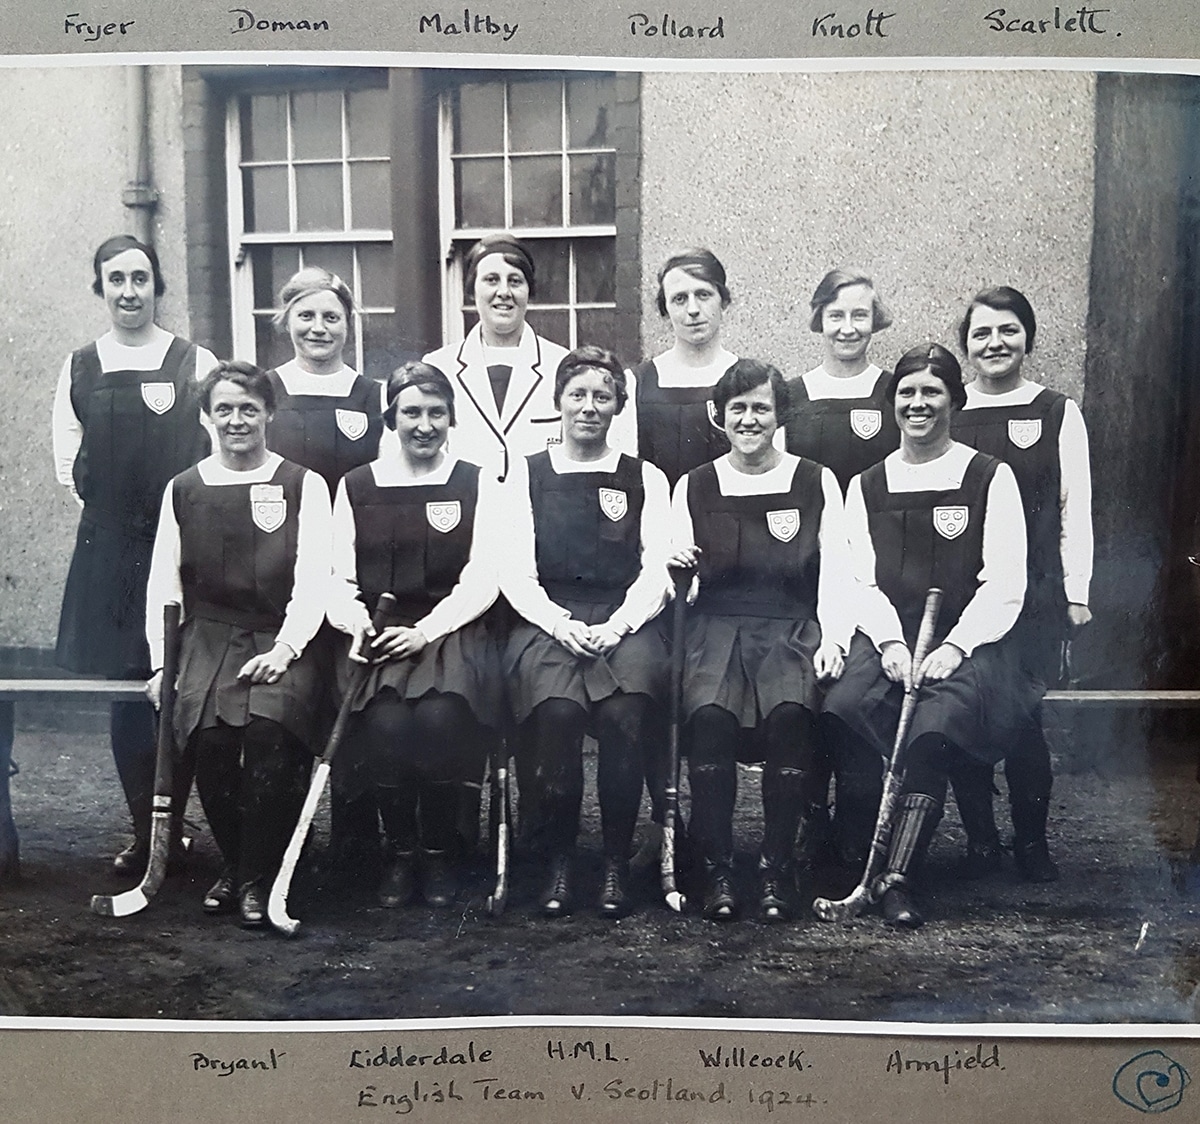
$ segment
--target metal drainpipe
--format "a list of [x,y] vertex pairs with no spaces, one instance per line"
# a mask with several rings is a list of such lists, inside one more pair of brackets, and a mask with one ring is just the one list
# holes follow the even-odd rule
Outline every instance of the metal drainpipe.
[[134,66],[129,68],[127,111],[127,123],[130,140],[128,151],[128,180],[122,194],[122,203],[129,209],[135,237],[147,245],[154,245],[154,230],[153,217],[158,204],[159,196],[150,179],[149,138],[149,66]]

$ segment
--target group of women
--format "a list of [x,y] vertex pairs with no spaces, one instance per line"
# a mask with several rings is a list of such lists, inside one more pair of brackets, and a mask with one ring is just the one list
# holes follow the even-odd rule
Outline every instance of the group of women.
[[[273,372],[192,352],[152,324],[162,278],[152,249],[124,236],[102,244],[94,259],[96,288],[108,301],[113,331],[67,360],[54,413],[59,472],[85,506],[60,627],[60,659],[76,670],[119,677],[144,672],[157,699],[163,604],[181,601],[184,620],[174,731],[226,866],[203,906],[263,927],[266,898],[336,702],[349,691],[354,719],[335,778],[346,831],[385,836],[379,903],[453,902],[462,823],[493,746],[516,753],[522,840],[545,864],[540,911],[553,918],[574,909],[585,736],[596,738],[604,865],[596,907],[614,919],[631,910],[630,852],[644,785],[661,824],[667,785],[663,732],[670,659],[684,664],[681,711],[691,799],[689,828],[704,917],[725,921],[741,914],[732,829],[738,761],[762,761],[763,836],[758,861],[757,914],[768,922],[794,917],[824,845],[852,864],[866,855],[904,685],[923,680],[882,894],[885,917],[904,926],[922,922],[910,887],[952,781],[968,832],[968,873],[994,870],[1001,856],[991,806],[993,764],[1007,754],[1018,864],[1027,878],[1055,877],[1044,835],[1051,774],[1037,708],[1056,642],[1087,620],[1090,532],[1086,437],[1075,405],[1020,375],[1037,328],[1026,298],[1006,287],[978,294],[963,319],[962,344],[979,377],[966,390],[954,355],[935,343],[908,350],[890,375],[866,358],[872,335],[891,321],[869,277],[837,269],[814,292],[812,328],[822,336],[824,363],[798,379],[724,349],[720,328],[731,297],[722,263],[704,248],[673,255],[658,273],[658,309],[673,327],[674,346],[630,373],[603,347],[563,348],[536,335],[525,315],[537,279],[529,250],[509,235],[490,235],[467,255],[466,287],[480,320],[465,338],[373,382],[342,362],[355,304],[343,281],[317,268],[302,269],[281,291],[279,320],[296,358]],[[135,869],[147,850],[149,713],[138,711],[138,750],[114,714],[113,741],[136,832],[117,869]],[[926,589],[947,591],[933,650],[918,668],[911,657]],[[671,597],[673,570],[688,604],[684,651],[672,653],[659,615]],[[389,616],[371,621],[382,593],[396,598]],[[834,824],[827,817],[831,772],[837,777]]]

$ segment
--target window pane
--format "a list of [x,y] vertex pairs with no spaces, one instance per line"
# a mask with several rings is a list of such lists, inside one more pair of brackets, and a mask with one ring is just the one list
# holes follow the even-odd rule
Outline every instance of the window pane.
[[341,118],[341,106],[342,96],[340,91],[295,91],[292,95],[293,129],[293,150],[295,159],[342,158]]
[[256,364],[267,369],[277,368],[295,357],[289,336],[276,330],[271,322],[270,315],[255,315]]
[[295,171],[297,209],[297,229],[301,231],[328,230],[343,230],[344,224],[341,166],[337,165],[296,166]]
[[455,189],[456,227],[472,227],[502,228],[506,225],[504,213],[503,159],[477,159],[458,161],[455,166]]
[[575,77],[567,79],[568,144],[571,149],[611,147],[613,143],[609,138],[611,109],[614,97],[612,77]]
[[509,87],[509,151],[559,151],[562,146],[561,101],[561,84],[556,80],[551,82],[543,81],[511,83]]
[[534,262],[536,294],[534,304],[566,304],[569,300],[569,243],[563,239],[526,241]]
[[611,224],[615,222],[615,155],[611,153],[570,157],[571,191],[570,222],[575,225],[594,224]]
[[[584,309],[577,312],[577,336],[579,344],[595,344],[612,350],[617,344],[615,325],[615,310],[590,310]],[[625,361],[630,357],[620,357]]]
[[503,151],[503,86],[499,83],[462,85],[454,98],[454,152],[459,153],[498,153]]
[[514,226],[563,226],[562,203],[561,159],[556,156],[515,158],[511,162],[512,190],[512,213]]
[[568,348],[572,347],[569,335],[569,314],[566,310],[556,311],[535,310],[531,309],[528,318],[530,324],[538,334]]
[[410,353],[405,356],[396,314],[373,314],[363,318],[363,362],[358,367],[359,372],[375,378],[384,377],[406,360],[415,357]]
[[353,246],[346,244],[315,244],[302,247],[303,264],[307,266],[315,265],[323,267],[341,278],[353,289]]
[[582,303],[615,303],[615,241],[607,239],[588,239],[578,241],[575,246],[577,302]]
[[390,152],[390,132],[389,95],[387,89],[367,89],[348,92],[347,110],[349,141],[349,156],[388,156]]
[[265,94],[241,98],[242,160],[251,161],[286,160],[286,126],[287,96],[282,94],[275,95]]
[[247,232],[285,231],[289,229],[288,215],[287,168],[272,167],[268,168],[252,168],[243,170],[243,191],[244,223]]
[[254,304],[257,309],[278,308],[278,295],[284,284],[299,269],[299,252],[295,246],[252,246],[250,250],[253,274]]
[[390,167],[385,163],[351,163],[350,168],[351,200],[351,227],[362,230],[369,229],[391,229]]
[[358,255],[361,280],[361,291],[356,295],[362,307],[393,307],[395,298],[393,251],[391,244],[364,244],[359,247]]

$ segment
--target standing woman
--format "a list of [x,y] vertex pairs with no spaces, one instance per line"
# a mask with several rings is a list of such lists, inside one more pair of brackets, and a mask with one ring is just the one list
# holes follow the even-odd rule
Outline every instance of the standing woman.
[[[334,599],[328,619],[352,638],[351,659],[376,661],[352,705],[359,718],[358,735],[345,750],[363,754],[387,838],[387,856],[378,896],[385,908],[406,904],[416,893],[418,868],[424,901],[433,906],[449,906],[457,893],[452,865],[459,788],[482,773],[486,743],[484,728],[499,726],[502,698],[497,654],[481,617],[496,599],[495,557],[501,539],[485,530],[498,516],[497,486],[474,464],[447,454],[447,437],[455,422],[455,395],[444,374],[427,364],[412,362],[394,372],[388,383],[385,422],[399,437],[376,462],[351,471],[340,483],[334,507]],[[378,635],[371,633],[370,614],[385,591],[397,597],[397,612]]]
[[[321,267],[311,266],[299,270],[281,289],[275,326],[289,337],[295,357],[269,373],[277,401],[268,434],[269,447],[288,460],[322,476],[332,496],[344,474],[375,459],[379,452],[385,394],[383,386],[346,365],[343,356],[355,312],[354,298],[345,281]],[[348,774],[345,756],[338,759],[332,780],[330,849],[337,865],[374,867],[379,859],[377,809],[364,795],[365,777]],[[322,629],[313,654],[324,663],[323,676],[332,684],[332,654],[337,645],[332,630]],[[332,700],[322,719],[327,722]]]
[[707,248],[690,248],[670,256],[658,272],[657,308],[661,317],[669,319],[675,339],[672,348],[639,366],[635,372],[635,400],[638,455],[662,468],[671,485],[691,470],[728,452],[729,443],[724,431],[715,419],[711,401],[714,385],[738,358],[724,347],[720,339],[724,313],[732,301],[722,262]]
[[[210,441],[201,426],[196,384],[217,362],[210,352],[162,329],[154,321],[157,300],[166,290],[155,249],[126,234],[107,239],[95,252],[93,291],[105,301],[112,328],[93,343],[72,353],[62,365],[53,408],[53,443],[57,477],[83,509],[64,594],[56,648],[56,663],[76,673],[120,679],[149,677],[150,662],[146,644],[146,585],[160,500],[167,481],[206,454]],[[135,842],[116,856],[113,866],[120,873],[142,872],[148,859],[155,767],[154,711],[148,702],[116,702],[111,709],[111,740],[114,757],[133,823]],[[173,803],[181,819],[191,772],[179,770],[181,798]]]
[[425,361],[443,372],[455,390],[458,421],[453,439],[453,452],[476,463],[502,483],[519,460],[558,443],[561,428],[555,393],[555,372],[566,352],[561,346],[538,335],[525,321],[528,304],[535,291],[535,268],[529,249],[511,235],[502,233],[486,236],[467,254],[465,285],[467,299],[475,305],[479,320],[460,344],[449,344],[425,356]]
[[615,356],[601,348],[586,345],[566,355],[556,370],[553,405],[562,412],[562,444],[532,455],[515,472],[509,494],[508,546],[500,586],[521,620],[512,627],[503,660],[532,786],[535,822],[530,841],[549,855],[549,876],[539,904],[547,917],[569,914],[574,904],[573,863],[583,789],[582,742],[589,729],[599,742],[598,788],[606,868],[598,907],[602,916],[619,918],[630,910],[628,858],[642,791],[647,723],[652,701],[663,701],[667,652],[658,629],[642,627],[660,611],[666,595],[670,505],[667,483],[660,469],[611,448],[607,438],[612,422],[626,404],[626,374]]
[[163,656],[162,608],[169,600],[182,603],[181,657],[174,720],[177,742],[195,753],[197,790],[226,868],[203,900],[206,912],[219,913],[239,908],[243,927],[264,927],[266,896],[296,822],[307,787],[321,687],[316,661],[305,651],[323,619],[330,588],[331,513],[328,493],[320,477],[268,450],[265,433],[275,405],[273,384],[264,371],[245,362],[221,362],[202,382],[199,400],[214,429],[217,452],[173,479],[163,496],[149,584],[147,637],[156,674],[149,688],[157,698]]
[[[960,344],[978,376],[967,388],[966,405],[954,421],[954,438],[999,458],[1011,466],[1020,488],[1028,538],[1028,587],[1024,607],[1014,632],[1026,670],[1048,688],[1059,680],[1063,642],[1092,619],[1088,604],[1093,552],[1090,470],[1087,433],[1079,407],[1069,398],[1024,378],[1023,364],[1036,339],[1036,319],[1028,299],[1016,289],[1001,285],[975,295],[959,327]],[[1039,708],[1010,747],[1005,763],[1014,832],[1014,853],[1019,872],[1029,881],[1048,882],[1059,876],[1046,841],[1047,813],[1052,784],[1051,764]],[[968,865],[996,868],[1000,854],[992,810],[990,776],[981,793],[957,793],[960,802],[979,808],[968,830]]]
[[[847,729],[837,740],[840,774],[857,774],[881,791],[880,759],[891,754],[905,684],[919,671],[924,679],[905,748],[903,784],[884,877],[883,912],[887,921],[913,928],[924,922],[910,888],[942,813],[947,779],[989,768],[1001,757],[1035,704],[1035,690],[1020,668],[1014,646],[1006,640],[1020,612],[1025,586],[1025,533],[1016,481],[1006,464],[951,440],[951,418],[965,400],[959,364],[945,348],[927,343],[903,354],[886,391],[901,434],[901,448],[850,482],[845,518],[855,578],[858,623],[842,678],[828,693],[824,709]],[[932,648],[920,670],[912,666],[912,654],[928,588],[945,591]]]
[[792,405],[787,425],[787,450],[832,469],[844,494],[852,478],[894,450],[900,442],[891,405],[886,401],[887,373],[868,359],[868,350],[874,333],[889,327],[893,319],[877,293],[872,278],[857,270],[835,269],[826,274],[812,295],[810,330],[821,335],[825,358],[820,366],[788,382]]
[[841,494],[831,470],[776,448],[773,441],[788,407],[787,385],[774,366],[741,358],[721,378],[713,392],[716,415],[728,438],[730,453],[692,471],[678,482],[673,496],[674,566],[698,566],[699,590],[687,628],[682,715],[687,723],[691,801],[690,831],[705,871],[703,914],[710,920],[733,920],[740,911],[732,880],[736,761],[748,738],[756,739],[754,760],[765,760],[762,785],[765,824],[759,860],[759,914],[764,921],[784,921],[795,914],[796,876],[793,854],[799,824],[824,810],[825,792],[812,781],[820,681],[840,676],[853,621],[843,583],[847,568]]

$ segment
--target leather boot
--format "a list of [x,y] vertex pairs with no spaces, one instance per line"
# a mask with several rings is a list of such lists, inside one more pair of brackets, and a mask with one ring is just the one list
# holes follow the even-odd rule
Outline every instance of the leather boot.
[[1014,856],[1018,870],[1024,880],[1039,883],[1055,882],[1059,876],[1058,867],[1050,857],[1046,835],[1047,810],[1048,800],[1040,799],[1014,800],[1011,807],[1014,830]]
[[994,791],[990,769],[980,768],[955,776],[953,782],[954,794],[963,828],[967,837],[966,852],[957,865],[957,876],[966,880],[976,880],[998,872],[1003,864],[1003,853],[994,816],[993,801]]
[[598,905],[600,916],[611,919],[618,919],[628,915],[632,904],[629,892],[629,860],[614,856],[608,856],[605,860],[603,883]]
[[449,852],[442,850],[423,850],[421,856],[421,886],[423,898],[427,905],[437,908],[446,908],[454,904],[458,888],[453,863]]
[[941,812],[940,803],[926,794],[911,793],[901,797],[899,814],[894,825],[887,866],[878,886],[882,889],[881,906],[885,920],[899,927],[915,929],[924,924],[924,918],[913,897],[911,885],[915,872],[922,862]]
[[378,901],[383,908],[395,908],[409,904],[413,899],[416,889],[416,879],[413,850],[399,850],[390,841],[385,850],[382,876],[378,890]]
[[759,919],[768,924],[789,921],[795,917],[796,877],[795,867],[790,863],[777,863],[764,855],[760,858],[758,871],[759,887]]
[[702,915],[706,920],[723,922],[736,920],[740,912],[740,906],[734,888],[732,868],[732,856],[728,855],[716,861],[706,858],[704,862],[704,885]]
[[573,855],[561,852],[552,856],[545,889],[540,897],[539,902],[543,915],[550,918],[556,918],[568,915],[574,909],[573,878]]

